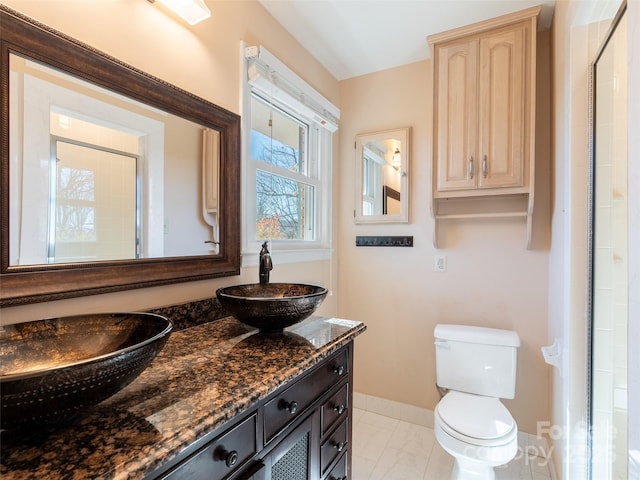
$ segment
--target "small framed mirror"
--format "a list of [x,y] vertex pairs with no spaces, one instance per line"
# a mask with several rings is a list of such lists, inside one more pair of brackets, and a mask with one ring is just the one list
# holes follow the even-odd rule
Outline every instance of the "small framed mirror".
[[379,223],[407,223],[409,219],[409,193],[410,143],[410,126],[393,130],[360,134],[356,136],[355,147],[356,151],[355,200],[355,220],[356,224]]

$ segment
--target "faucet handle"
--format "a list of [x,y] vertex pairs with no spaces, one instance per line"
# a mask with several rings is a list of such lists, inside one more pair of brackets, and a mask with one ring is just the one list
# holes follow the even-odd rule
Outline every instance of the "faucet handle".
[[272,260],[268,248],[268,241],[265,241],[262,245],[259,255],[259,280],[261,284],[269,283],[269,273],[273,268]]

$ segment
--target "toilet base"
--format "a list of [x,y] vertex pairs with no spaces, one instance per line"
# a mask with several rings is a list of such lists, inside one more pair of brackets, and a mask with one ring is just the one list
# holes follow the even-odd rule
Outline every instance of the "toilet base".
[[517,428],[510,434],[505,444],[496,446],[481,446],[465,443],[451,436],[442,429],[440,418],[436,416],[434,424],[435,435],[438,442],[445,451],[454,457],[455,462],[450,480],[495,480],[495,474],[494,467],[507,464],[517,455]]
[[471,461],[467,459],[456,457],[451,477],[451,480],[495,480],[495,475],[494,468],[490,465],[483,463]]

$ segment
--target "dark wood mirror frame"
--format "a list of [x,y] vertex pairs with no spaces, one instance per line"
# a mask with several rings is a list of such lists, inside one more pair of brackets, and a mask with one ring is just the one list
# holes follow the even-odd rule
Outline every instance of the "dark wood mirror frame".
[[[240,269],[240,116],[158,79],[29,18],[0,4],[0,47],[1,63],[0,80],[1,96],[0,207],[0,303],[2,307],[47,301],[225,276],[239,275]],[[26,56],[85,80],[136,100],[220,132],[219,239],[219,255],[195,256],[47,265],[11,266],[9,262],[9,118],[9,53]]]

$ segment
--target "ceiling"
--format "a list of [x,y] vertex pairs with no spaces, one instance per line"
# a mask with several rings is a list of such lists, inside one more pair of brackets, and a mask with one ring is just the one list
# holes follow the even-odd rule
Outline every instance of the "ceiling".
[[540,29],[549,29],[556,0],[258,0],[338,81],[423,60],[430,56],[426,36],[538,5],[543,6],[539,24]]

